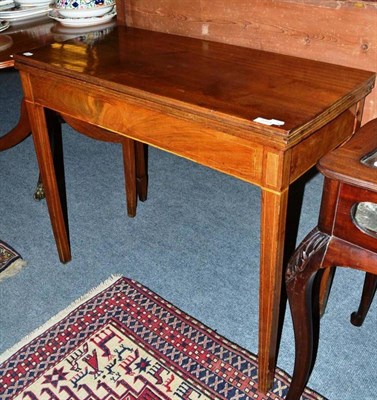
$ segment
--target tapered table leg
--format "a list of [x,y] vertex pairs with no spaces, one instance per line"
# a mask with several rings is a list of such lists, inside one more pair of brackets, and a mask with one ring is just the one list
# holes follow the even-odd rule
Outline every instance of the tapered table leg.
[[259,310],[259,347],[258,362],[259,366],[258,383],[259,390],[265,393],[271,386],[273,381],[276,362],[277,341],[279,321],[279,312],[281,291],[285,236],[285,231],[288,200],[288,188],[280,193],[262,189],[261,231],[260,287]]
[[62,165],[56,165],[62,162],[62,157],[54,161],[44,108],[38,105],[27,103],[28,112],[34,116],[31,122],[31,128],[34,133],[33,138],[39,166],[45,190],[47,203],[48,208],[53,231],[59,255],[61,262],[65,263],[71,260],[71,255],[68,230],[68,221],[65,206],[66,202],[65,193],[61,185],[65,182],[58,182],[56,170],[61,175]]
[[127,204],[127,212],[129,217],[135,217],[136,213],[137,202],[136,173],[135,152],[136,142],[130,139],[124,138],[122,142],[122,147],[124,163],[125,185]]
[[147,201],[148,176],[147,172],[148,170],[147,162],[148,164],[148,154],[147,149],[148,149],[147,145],[136,141],[135,144],[135,148],[136,154],[135,152],[136,162],[136,180],[137,190],[138,196],[140,201]]
[[127,203],[127,215],[133,218],[136,214],[137,200],[137,194],[141,201],[145,201],[147,197],[147,157],[146,146],[144,144],[119,135],[105,129],[71,117],[67,115],[62,115],[63,119],[75,130],[91,138],[102,141],[122,144],[123,162],[124,173],[126,182],[125,184]]

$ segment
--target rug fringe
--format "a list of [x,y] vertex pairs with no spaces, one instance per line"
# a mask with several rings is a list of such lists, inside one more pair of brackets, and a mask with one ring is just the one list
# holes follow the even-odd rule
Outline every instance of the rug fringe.
[[3,271],[0,274],[0,282],[6,279],[15,275],[23,268],[28,264],[24,260],[20,258],[15,261]]
[[79,306],[87,301],[97,294],[105,290],[114,283],[122,277],[122,275],[111,275],[110,277],[96,287],[91,289],[91,290],[76,300],[72,303],[66,308],[51,318],[42,325],[32,332],[26,336],[13,346],[0,355],[0,365],[5,361],[12,355],[18,351],[24,346],[44,332],[65,317],[71,312]]

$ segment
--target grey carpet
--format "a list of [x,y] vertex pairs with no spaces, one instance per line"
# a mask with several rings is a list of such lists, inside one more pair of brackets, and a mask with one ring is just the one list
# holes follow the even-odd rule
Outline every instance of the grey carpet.
[[[64,140],[66,174],[73,260],[65,266],[59,263],[45,202],[34,202],[33,195],[38,173],[32,141],[30,137],[14,148],[0,154],[0,208],[1,212],[0,237],[19,251],[29,264],[17,276],[0,283],[0,354],[79,297],[114,273],[135,279],[231,340],[255,353],[257,349],[259,230],[260,194],[259,189],[235,179],[155,149],[150,150],[149,173],[150,181],[148,202],[139,203],[136,218],[131,219],[126,216],[121,150],[118,145],[100,142],[81,136],[65,125]],[[357,308],[362,286],[363,274],[338,268],[326,314],[323,319],[318,357],[309,385],[332,400],[376,400],[376,351],[377,300],[373,305],[363,327],[355,328],[349,322],[349,314]],[[0,76],[0,125],[2,133],[13,127],[18,117],[21,92],[17,71],[1,71]],[[300,240],[316,224],[323,178],[318,175],[307,184],[300,226]],[[278,363],[280,367],[291,373],[294,355],[293,336],[289,313],[287,311]]]

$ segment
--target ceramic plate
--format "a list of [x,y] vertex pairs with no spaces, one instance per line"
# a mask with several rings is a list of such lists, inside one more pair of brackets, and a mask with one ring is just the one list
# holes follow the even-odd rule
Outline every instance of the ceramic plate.
[[67,18],[77,18],[98,17],[103,16],[112,10],[114,6],[114,4],[109,4],[111,5],[107,5],[87,8],[81,8],[71,9],[57,8],[59,7],[54,8],[60,15],[61,16]]
[[0,11],[0,20],[6,20],[11,22],[14,21],[25,19],[29,19],[30,17],[34,17],[39,15],[48,14],[49,8],[48,6],[44,6],[40,7],[28,7],[24,8],[20,7],[14,7],[13,9],[5,11]]
[[97,17],[75,18],[67,18],[60,16],[56,10],[52,10],[49,14],[50,17],[56,20],[65,26],[70,27],[82,27],[102,24],[109,21],[116,15],[116,11],[114,10],[109,13],[102,16]]
[[15,3],[21,6],[25,7],[42,6],[49,5],[54,3],[54,0],[14,0]]
[[51,29],[51,31],[58,40],[61,41],[61,37],[64,37],[64,40],[77,37],[79,35],[86,34],[99,31],[109,31],[116,26],[116,20],[110,20],[110,21],[90,26],[77,27],[65,26],[61,24],[55,24]]
[[11,0],[12,1],[7,2],[9,1],[4,2],[0,2],[0,11],[5,11],[11,9],[15,7],[15,3]]
[[9,21],[7,21],[3,20],[5,21],[0,21],[0,32],[1,32],[7,29],[10,25]]
[[[46,29],[40,29],[47,26],[49,29],[46,33],[48,33],[51,28],[51,21],[48,17],[48,12],[44,14],[26,17],[10,21],[12,28],[17,28],[17,30],[12,29],[12,33],[17,32],[23,31],[22,30],[27,27],[32,26],[32,35],[36,37],[39,35],[39,31],[43,31]],[[35,27],[40,24],[40,27]]]

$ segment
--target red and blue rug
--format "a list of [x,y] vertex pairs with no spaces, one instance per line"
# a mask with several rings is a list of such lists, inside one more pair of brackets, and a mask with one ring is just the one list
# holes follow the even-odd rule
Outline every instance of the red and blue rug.
[[6,243],[0,240],[0,281],[4,279],[14,275],[22,268],[26,265],[26,264],[18,252]]
[[[137,400],[198,400],[285,399],[290,378],[286,373],[277,368],[273,388],[266,396],[258,392],[257,375],[257,357],[227,340],[135,281],[124,278],[113,278],[81,299],[21,343],[0,357],[0,396],[1,400],[16,399],[41,400]],[[307,400],[325,400],[322,396],[307,388],[301,398]]]

